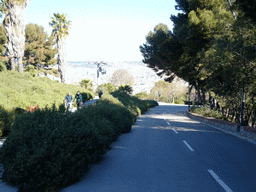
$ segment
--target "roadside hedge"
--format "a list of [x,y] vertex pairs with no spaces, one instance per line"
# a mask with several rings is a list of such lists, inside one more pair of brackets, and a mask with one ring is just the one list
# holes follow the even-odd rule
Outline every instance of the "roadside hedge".
[[13,122],[14,122],[15,114],[13,111],[9,111],[5,110],[1,105],[0,107],[0,137],[2,137],[8,135],[11,129]]
[[[19,115],[22,113],[26,112],[27,109],[17,108],[12,109],[8,109],[8,110],[4,108],[4,107],[0,105],[0,137],[8,136],[9,133],[11,129],[14,122],[15,116]],[[85,102],[94,98],[95,96],[93,92],[86,90],[85,90],[81,93],[83,100],[83,102]],[[58,107],[61,107],[60,111],[63,111],[63,104],[62,104]],[[74,106],[76,106],[76,103],[74,103]]]
[[[70,113],[64,114],[62,110],[54,105],[50,108],[40,109],[32,113],[26,113],[16,116],[12,129],[6,140],[0,150],[0,162],[4,167],[3,180],[9,184],[18,187],[20,192],[39,191],[37,192],[55,191],[78,180],[89,168],[91,164],[99,160],[111,147],[112,142],[117,140],[119,134],[130,132],[134,120],[134,112],[137,110],[144,111],[150,107],[158,105],[152,101],[143,102],[143,103],[124,93],[116,93],[110,94],[103,94],[103,97],[96,103],[85,108],[79,109],[74,113]],[[141,106],[145,103],[145,108]]]

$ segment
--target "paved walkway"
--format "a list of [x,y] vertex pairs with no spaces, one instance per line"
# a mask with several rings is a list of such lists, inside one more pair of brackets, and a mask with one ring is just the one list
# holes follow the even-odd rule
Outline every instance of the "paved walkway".
[[[84,102],[84,106],[92,105],[93,104],[100,99],[99,98],[97,95],[94,99]],[[73,107],[72,110],[72,112],[75,112],[77,109],[77,107]]]

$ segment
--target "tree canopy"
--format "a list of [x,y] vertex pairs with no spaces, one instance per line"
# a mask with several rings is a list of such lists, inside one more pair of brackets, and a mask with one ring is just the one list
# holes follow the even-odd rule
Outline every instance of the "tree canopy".
[[36,24],[35,24],[30,23],[26,25],[25,34],[26,39],[25,42],[25,48],[24,59],[26,62],[26,64],[38,65],[45,65],[47,66],[52,64],[56,64],[56,59],[54,58],[57,53],[57,48],[53,45],[57,44],[53,36],[48,36],[43,27]]
[[67,16],[66,14],[54,13],[54,17],[51,17],[51,22],[48,24],[53,27],[52,34],[58,39],[60,39],[67,36],[68,34],[69,36],[69,29],[71,25],[71,21],[69,21],[67,20]]
[[[234,97],[241,98],[241,91],[244,87],[248,100],[250,97],[252,103],[256,94],[254,89],[256,80],[255,76],[256,68],[255,62],[256,50],[256,44],[255,1],[244,1],[240,0],[236,1],[224,0],[176,0],[176,9],[180,11],[177,15],[171,15],[170,19],[173,23],[173,28],[171,32],[165,24],[158,24],[153,31],[150,31],[146,37],[146,43],[140,46],[140,50],[144,58],[143,62],[156,71],[158,75],[165,75],[169,77],[164,80],[171,82],[176,75],[189,83],[191,87],[195,87],[199,94],[207,91],[212,92],[216,95],[227,99],[232,102]],[[255,109],[256,104],[251,104]]]
[[231,7],[227,1],[219,0],[192,0],[188,1],[182,0],[176,0],[177,4],[176,9],[183,11],[176,16],[172,15],[170,18],[174,24],[173,31],[168,30],[167,25],[159,24],[146,36],[146,43],[139,47],[144,58],[143,62],[156,71],[160,75],[164,74],[170,77],[165,81],[172,81],[175,75],[187,81],[198,90],[206,91],[213,90],[220,94],[232,90],[230,94],[242,86],[241,84],[248,79],[248,71],[253,69],[247,65],[251,65],[255,54],[255,39],[253,34],[255,33],[255,26],[249,21],[239,22],[235,20],[231,11]]
[[4,24],[0,24],[0,55],[3,56],[5,55],[6,50],[6,46],[7,40],[6,31],[3,25]]
[[109,81],[115,86],[118,87],[123,84],[124,85],[126,85],[133,86],[134,82],[134,77],[130,74],[128,70],[124,69],[119,69],[115,71],[114,72],[111,77]]

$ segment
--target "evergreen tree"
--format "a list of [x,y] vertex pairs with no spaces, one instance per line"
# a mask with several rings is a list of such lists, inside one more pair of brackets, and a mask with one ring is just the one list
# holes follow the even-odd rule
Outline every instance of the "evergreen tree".
[[235,11],[237,9],[240,11],[242,11],[244,16],[251,19],[255,22],[256,22],[256,1],[254,0],[237,0],[235,1],[234,2],[234,7]]
[[25,35],[26,37],[25,45],[25,49],[24,60],[25,58],[27,64],[30,64],[38,66],[45,65],[47,66],[51,64],[55,64],[56,63],[56,59],[54,59],[54,57],[57,53],[57,48],[54,48],[55,41],[53,37],[52,36],[48,37],[47,33],[45,32],[43,27],[36,24],[31,23],[26,25]]
[[5,28],[4,28],[3,24],[0,24],[0,55],[3,56],[5,55],[6,49],[6,44],[7,40]]
[[152,66],[156,69],[162,69],[162,73],[170,77],[168,80],[172,81],[175,75],[187,81],[198,90],[206,91],[206,79],[211,73],[207,71],[205,63],[206,59],[204,57],[205,53],[215,42],[216,37],[222,30],[227,28],[232,22],[232,16],[231,11],[227,10],[228,6],[227,2],[223,2],[222,0],[192,0],[188,1],[182,0],[177,1],[176,9],[183,11],[176,16],[172,15],[171,19],[174,25],[173,32],[169,32],[169,36],[164,40],[160,37],[163,35],[164,29],[159,30],[155,29],[154,32],[150,32],[148,36],[146,37],[147,43],[140,47],[142,53],[144,57],[144,63],[147,63],[151,68]]

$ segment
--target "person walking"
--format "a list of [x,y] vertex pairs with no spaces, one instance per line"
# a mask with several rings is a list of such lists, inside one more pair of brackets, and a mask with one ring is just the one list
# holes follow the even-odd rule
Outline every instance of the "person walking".
[[70,111],[71,113],[72,109],[72,98],[73,100],[72,95],[71,96],[69,91],[65,98],[65,102],[68,104],[66,104],[68,111]]
[[80,107],[78,108],[82,107],[83,103],[82,100],[82,96],[78,90],[76,94],[73,102],[76,100],[77,107]]
[[99,94],[99,97],[100,99],[103,93],[101,90],[100,90],[98,94]]

